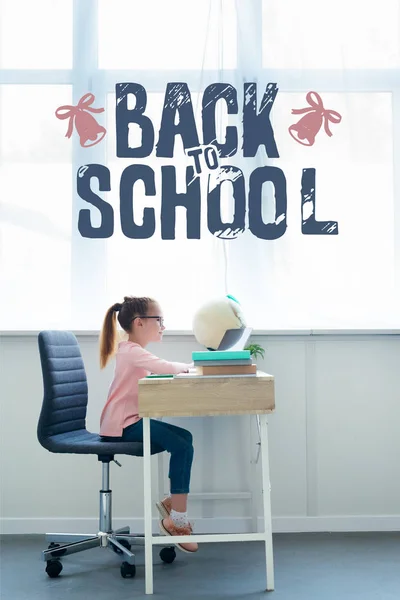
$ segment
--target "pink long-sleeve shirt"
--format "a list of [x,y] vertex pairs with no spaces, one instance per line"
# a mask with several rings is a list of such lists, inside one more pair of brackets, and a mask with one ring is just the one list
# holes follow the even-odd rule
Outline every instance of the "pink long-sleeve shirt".
[[160,374],[178,374],[188,370],[191,365],[184,363],[168,361],[157,357],[138,344],[129,341],[119,342],[117,354],[114,377],[109,390],[108,397],[100,418],[100,435],[111,437],[120,437],[126,427],[140,420],[138,413],[138,395],[139,379],[143,378],[151,373]]

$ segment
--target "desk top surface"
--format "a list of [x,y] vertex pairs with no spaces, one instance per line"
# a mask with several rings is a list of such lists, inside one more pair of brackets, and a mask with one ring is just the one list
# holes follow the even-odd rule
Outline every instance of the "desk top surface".
[[274,377],[259,370],[255,376],[206,376],[189,374],[170,378],[144,378],[139,381],[139,416],[144,417],[225,415],[242,414],[260,414],[272,412],[275,408],[274,385]]
[[174,384],[178,383],[179,384],[183,381],[195,385],[202,385],[210,381],[214,381],[214,383],[220,383],[228,381],[232,381],[234,384],[239,379],[247,383],[251,381],[254,383],[254,379],[271,380],[275,378],[271,375],[261,371],[257,371],[256,375],[201,375],[193,373],[184,373],[171,377],[159,376],[161,377],[153,376],[150,378],[144,378],[139,380],[140,385],[155,385],[160,384],[164,385],[173,383]]

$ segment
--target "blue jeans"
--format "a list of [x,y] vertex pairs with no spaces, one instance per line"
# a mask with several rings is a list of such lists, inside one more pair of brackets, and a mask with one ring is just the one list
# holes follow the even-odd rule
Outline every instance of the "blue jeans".
[[[191,433],[184,429],[162,421],[150,419],[150,429],[151,447],[157,446],[171,454],[169,466],[170,490],[171,494],[185,494],[189,493],[190,478],[194,451],[192,442],[193,438]],[[143,422],[141,418],[139,421],[129,426],[124,429],[121,441],[126,441],[143,442]]]

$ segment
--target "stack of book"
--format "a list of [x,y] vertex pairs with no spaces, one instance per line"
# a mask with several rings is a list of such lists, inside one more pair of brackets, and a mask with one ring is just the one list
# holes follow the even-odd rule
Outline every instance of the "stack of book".
[[192,359],[198,375],[211,376],[219,376],[223,375],[230,376],[238,375],[255,376],[257,372],[257,366],[252,363],[250,352],[249,350],[233,351],[215,351],[192,351]]

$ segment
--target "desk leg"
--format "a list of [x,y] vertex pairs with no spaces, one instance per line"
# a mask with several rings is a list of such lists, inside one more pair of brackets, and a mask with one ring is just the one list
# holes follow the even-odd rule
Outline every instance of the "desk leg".
[[260,415],[261,437],[262,475],[263,499],[263,504],[265,528],[265,545],[266,559],[267,591],[274,591],[274,576],[273,553],[272,527],[271,504],[270,482],[269,461],[268,438],[268,425],[267,414]]
[[153,574],[152,551],[152,510],[151,487],[151,464],[150,441],[150,417],[143,417],[143,432],[144,454],[144,497],[145,547],[145,594],[153,594]]

